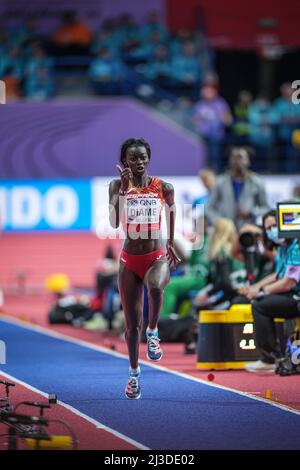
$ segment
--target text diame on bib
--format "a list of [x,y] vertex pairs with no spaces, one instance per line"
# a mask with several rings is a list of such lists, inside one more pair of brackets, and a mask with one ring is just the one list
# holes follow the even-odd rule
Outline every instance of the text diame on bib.
[[125,206],[125,215],[127,224],[158,224],[162,207],[160,198],[156,197],[149,197],[149,194],[145,195],[132,195],[133,197],[127,199]]

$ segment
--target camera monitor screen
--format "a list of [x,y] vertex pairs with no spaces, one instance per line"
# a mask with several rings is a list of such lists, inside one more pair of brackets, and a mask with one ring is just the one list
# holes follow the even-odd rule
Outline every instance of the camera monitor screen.
[[277,218],[278,222],[279,236],[285,238],[300,238],[300,203],[289,203],[277,203]]

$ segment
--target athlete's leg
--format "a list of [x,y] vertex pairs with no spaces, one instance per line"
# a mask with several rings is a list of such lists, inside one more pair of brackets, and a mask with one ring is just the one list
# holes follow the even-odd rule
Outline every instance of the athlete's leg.
[[162,305],[163,299],[163,291],[170,279],[170,272],[168,262],[165,260],[157,260],[151,266],[146,273],[144,278],[144,282],[147,287],[148,291],[148,303],[149,307],[148,314],[148,325],[151,330],[156,330]]
[[120,262],[119,280],[118,278],[121,301],[125,316],[126,326],[126,331],[125,335],[128,349],[130,365],[132,369],[138,369],[139,344],[142,328],[142,322],[143,296],[144,288],[142,280],[134,273],[130,270],[126,268],[122,262]]

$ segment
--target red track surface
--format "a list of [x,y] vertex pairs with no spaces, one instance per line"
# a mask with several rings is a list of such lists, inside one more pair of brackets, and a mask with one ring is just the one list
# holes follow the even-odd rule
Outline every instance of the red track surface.
[[16,285],[17,278],[20,273],[24,273],[26,277],[26,284],[29,286],[42,286],[47,275],[54,273],[61,272],[67,274],[70,278],[72,285],[91,286],[94,284],[94,276],[97,264],[101,260],[108,245],[112,245],[118,253],[120,242],[117,240],[101,240],[91,233],[79,232],[75,233],[48,233],[34,234],[22,233],[14,234],[4,233],[0,234],[0,285]]

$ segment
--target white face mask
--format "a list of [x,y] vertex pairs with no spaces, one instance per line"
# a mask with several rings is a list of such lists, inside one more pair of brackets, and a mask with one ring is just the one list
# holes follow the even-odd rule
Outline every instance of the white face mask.
[[285,239],[283,238],[279,238],[278,231],[278,227],[276,226],[274,226],[267,230],[266,229],[266,233],[269,240],[278,245],[281,245],[285,243]]

